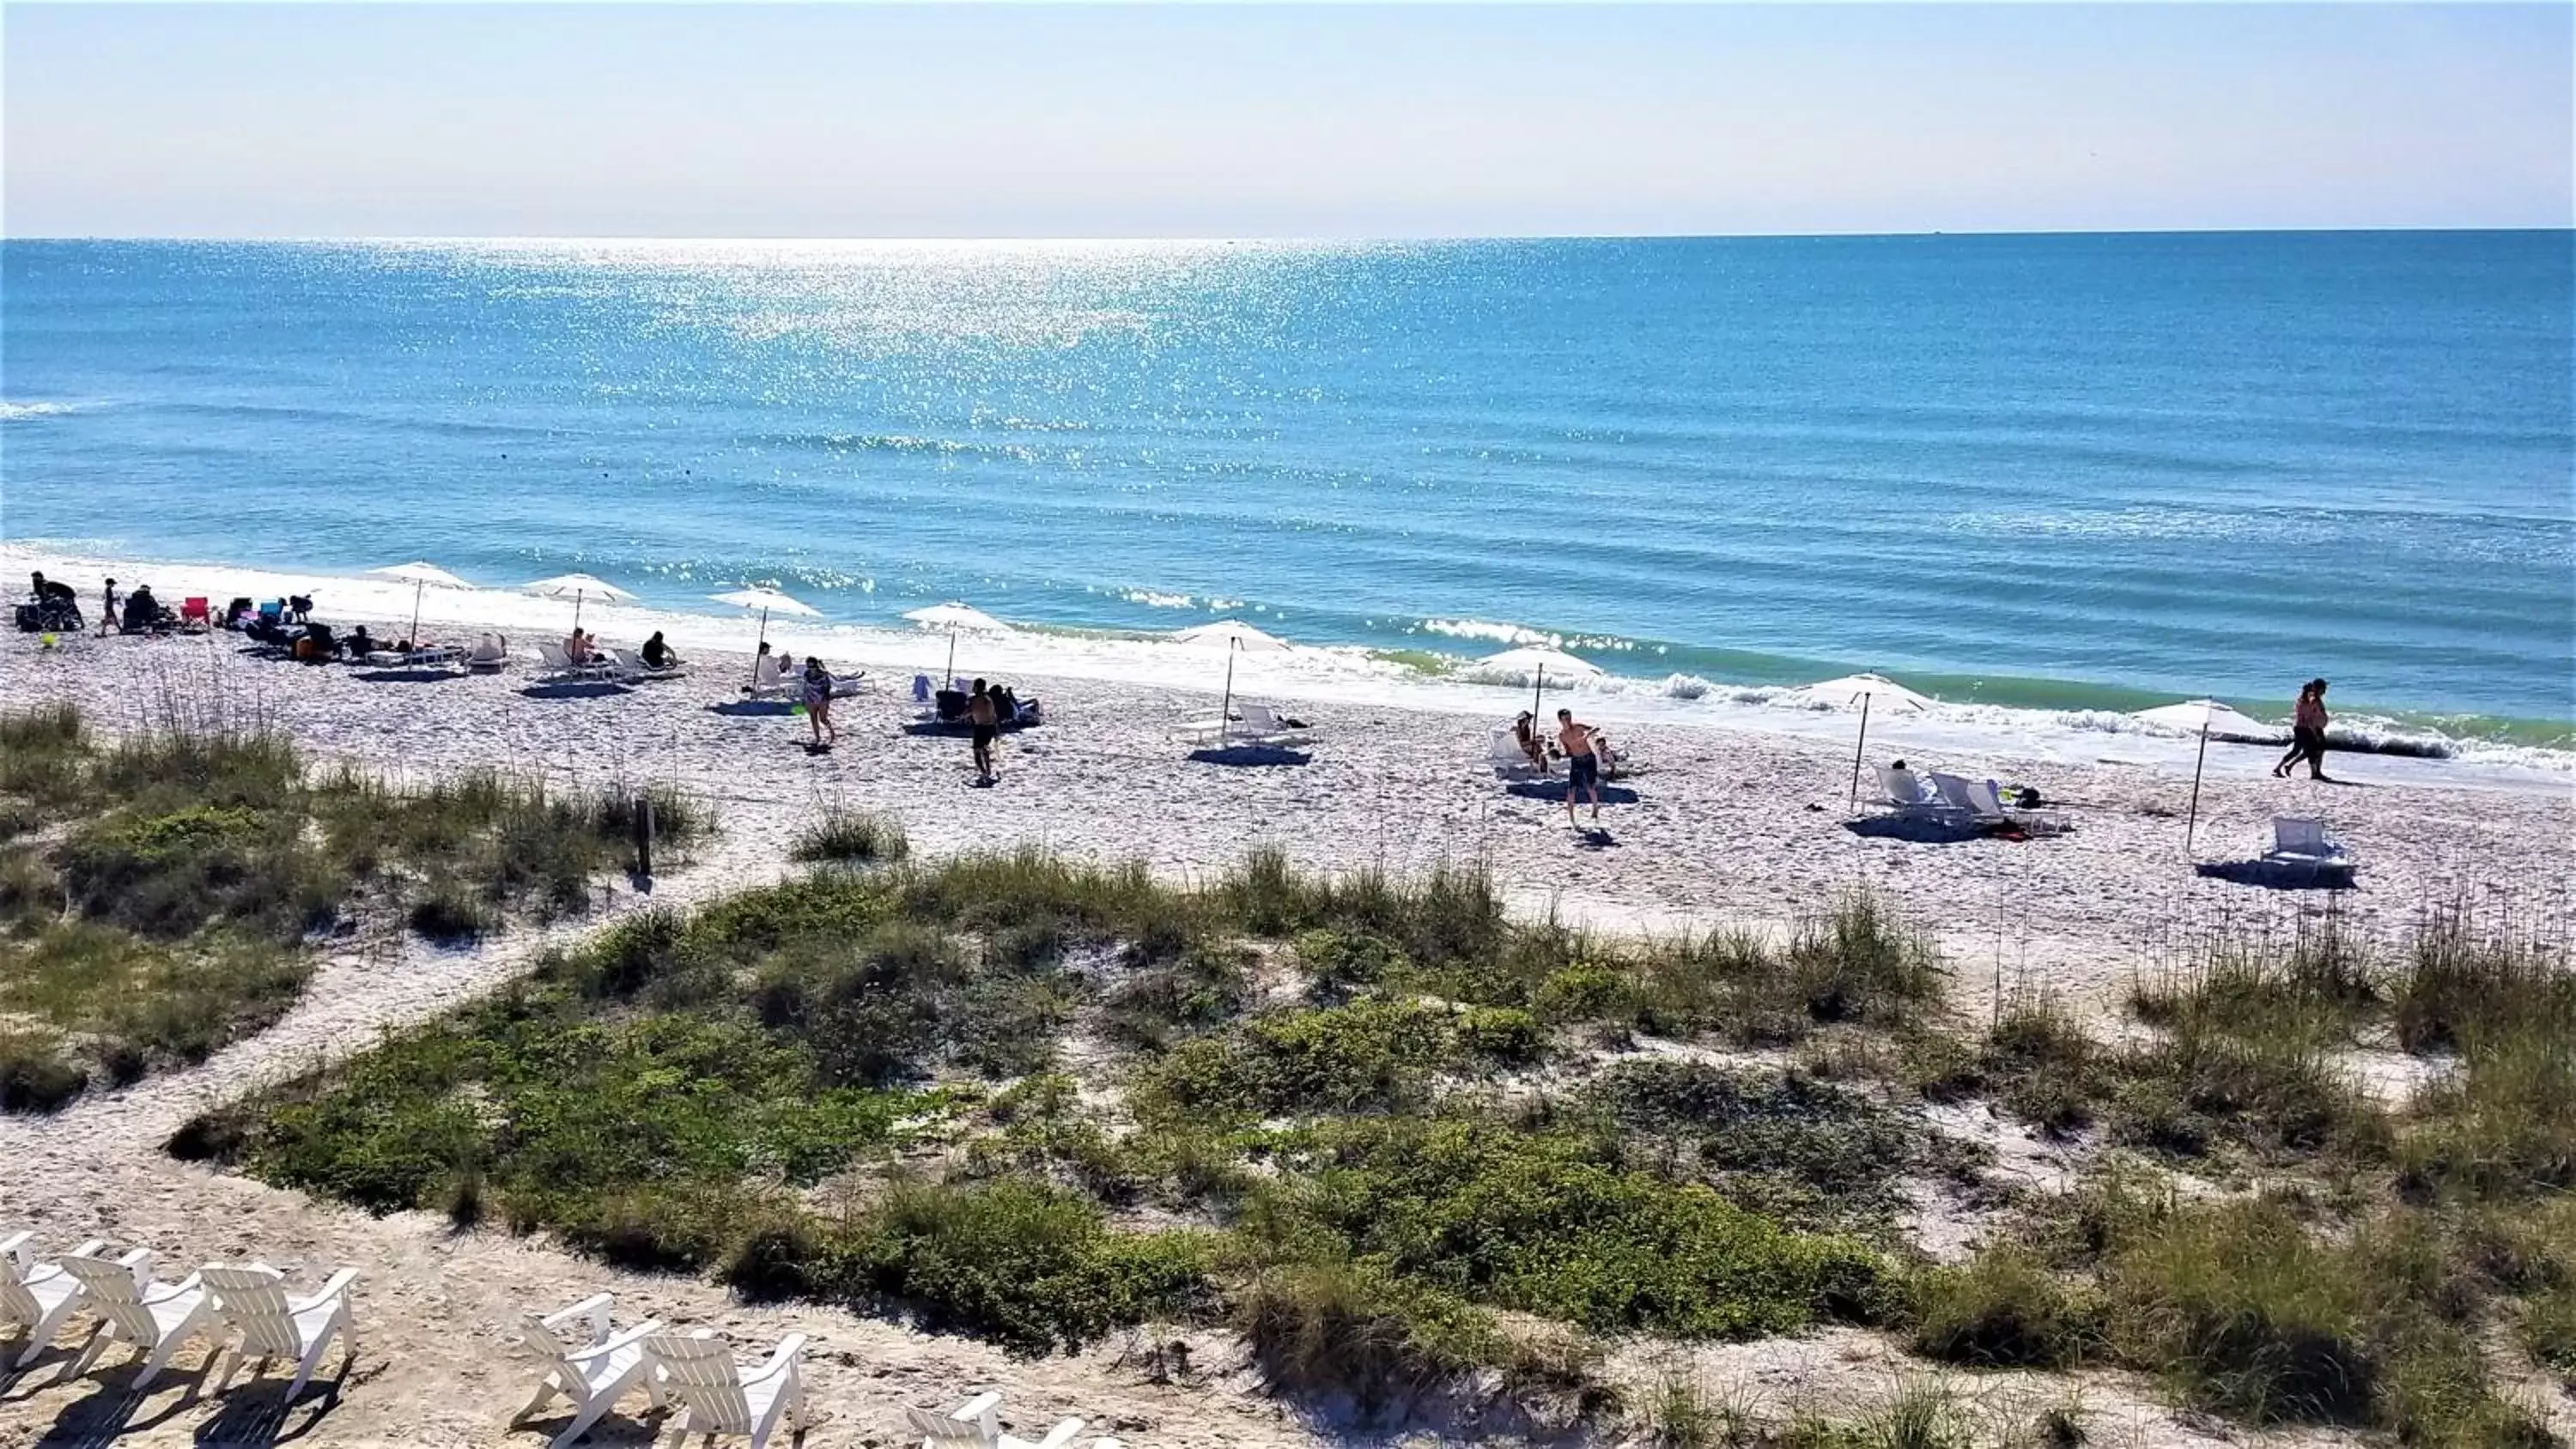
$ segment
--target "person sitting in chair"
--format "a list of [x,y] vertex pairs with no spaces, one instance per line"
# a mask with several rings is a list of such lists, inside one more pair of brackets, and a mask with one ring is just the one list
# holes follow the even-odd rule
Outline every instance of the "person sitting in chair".
[[1535,717],[1530,711],[1523,711],[1518,715],[1513,728],[1515,742],[1522,753],[1541,774],[1548,773],[1549,765],[1545,743],[1536,732]]
[[675,669],[681,666],[680,657],[665,643],[663,632],[656,630],[647,640],[640,651],[642,660],[647,667],[656,670]]

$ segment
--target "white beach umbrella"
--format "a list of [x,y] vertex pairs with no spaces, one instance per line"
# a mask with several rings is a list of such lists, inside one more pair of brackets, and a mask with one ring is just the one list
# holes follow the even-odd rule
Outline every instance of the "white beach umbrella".
[[577,572],[530,582],[521,586],[522,591],[540,597],[559,599],[570,598],[577,604],[572,627],[579,629],[582,605],[589,598],[599,598],[604,602],[633,602],[638,596],[590,575]]
[[1934,701],[1883,676],[1872,673],[1860,673],[1814,683],[1791,691],[1780,697],[1784,702],[1810,709],[1860,709],[1866,713],[1873,703],[1880,709],[1893,708],[1914,712],[1928,710]]
[[1541,713],[1541,695],[1551,675],[1562,687],[1578,680],[1603,677],[1606,672],[1599,666],[1554,648],[1539,646],[1520,646],[1484,657],[1470,666],[1466,677],[1484,682],[1516,684],[1528,679],[1533,689],[1532,715]]
[[415,561],[368,570],[369,574],[415,583],[415,610],[409,635],[410,640],[417,643],[423,591],[430,586],[471,590],[474,585],[458,576],[427,562]]
[[2267,725],[2223,703],[2204,699],[2177,703],[2133,712],[2132,718],[2187,733],[2198,733],[2205,730],[2215,738],[2269,743],[2281,734],[2279,727]]
[[[821,617],[821,612],[782,592],[769,588],[756,586],[709,596],[712,601],[748,611],[757,610],[760,617],[758,642],[766,643],[766,621],[773,613],[785,616]],[[756,678],[757,644],[753,669]]]
[[1233,652],[1281,652],[1293,647],[1285,641],[1245,622],[1230,618],[1180,629],[1167,636],[1174,642],[1197,647],[1221,648]]
[[953,688],[955,684],[954,661],[957,635],[960,631],[982,633],[1013,633],[1011,626],[995,617],[959,601],[949,601],[908,611],[901,616],[926,630],[945,630],[949,643],[947,663],[942,679],[942,688]]

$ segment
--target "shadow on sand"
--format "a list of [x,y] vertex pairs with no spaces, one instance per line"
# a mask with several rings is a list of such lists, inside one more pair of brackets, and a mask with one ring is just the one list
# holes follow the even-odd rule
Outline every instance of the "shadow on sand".
[[1236,744],[1220,747],[1206,747],[1191,751],[1186,757],[1191,762],[1237,767],[1305,766],[1313,759],[1310,751],[1278,745]]
[[1922,844],[1947,844],[1971,841],[1979,838],[1979,832],[1970,825],[1946,823],[1936,819],[1890,815],[1870,815],[1845,822],[1845,828],[1853,834],[1869,838],[1893,839]]
[[531,684],[518,691],[524,697],[537,700],[591,699],[626,695],[633,691],[626,685],[609,681],[566,681],[555,683]]
[[787,717],[792,715],[798,707],[794,701],[779,699],[740,699],[709,704],[705,707],[709,712],[728,717]]
[[2195,862],[2195,871],[2200,876],[2236,884],[2276,890],[2339,890],[2355,888],[2356,884],[2351,868],[2323,869],[2253,860],[2216,862]]
[[[1567,785],[1561,780],[1548,781],[1529,780],[1507,783],[1504,792],[1515,797],[1561,805],[1565,802]],[[1618,785],[1605,784],[1599,787],[1599,802],[1604,805],[1636,804],[1640,798],[1634,789]],[[1578,797],[1587,808],[1593,799],[1588,789]]]
[[468,678],[464,670],[422,667],[373,669],[362,672],[352,672],[350,677],[363,682],[376,683],[437,683]]

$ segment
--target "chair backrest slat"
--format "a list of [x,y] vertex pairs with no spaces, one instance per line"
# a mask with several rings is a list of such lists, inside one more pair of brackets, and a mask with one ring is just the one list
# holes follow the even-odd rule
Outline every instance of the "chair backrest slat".
[[12,1322],[32,1325],[42,1317],[42,1310],[26,1285],[19,1259],[14,1253],[0,1253],[0,1322]]
[[243,1334],[245,1350],[257,1356],[297,1356],[302,1352],[281,1277],[260,1267],[210,1266],[201,1270],[201,1277],[214,1298],[216,1315]]
[[146,1345],[157,1344],[159,1333],[149,1309],[140,1302],[140,1291],[133,1271],[121,1264],[103,1258],[67,1256],[61,1260],[61,1266],[81,1283],[85,1294],[96,1311],[130,1341]]
[[676,1335],[656,1335],[647,1341],[649,1350],[667,1373],[671,1388],[699,1414],[698,1429],[729,1433],[749,1433],[750,1411],[730,1349],[722,1340]]

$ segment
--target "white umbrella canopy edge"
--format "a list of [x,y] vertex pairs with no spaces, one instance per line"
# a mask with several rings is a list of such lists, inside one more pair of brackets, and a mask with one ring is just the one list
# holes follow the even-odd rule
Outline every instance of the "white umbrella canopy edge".
[[1781,697],[1783,701],[1799,707],[1822,709],[1857,709],[1865,696],[1880,708],[1895,708],[1918,712],[1928,710],[1936,701],[1883,676],[1873,673],[1858,673],[1806,685],[1789,691]]
[[969,631],[1003,633],[1014,632],[1012,625],[986,612],[959,601],[952,600],[907,611],[900,616],[926,630]]
[[367,570],[368,575],[415,583],[415,608],[411,623],[408,642],[417,642],[425,588],[431,586],[469,590],[477,587],[469,581],[426,561],[414,561]]
[[1279,652],[1292,648],[1289,642],[1238,619],[1228,618],[1179,629],[1166,636],[1173,642],[1196,647],[1222,648],[1247,652]]
[[759,646],[766,643],[766,623],[772,613],[800,617],[822,617],[820,611],[778,590],[754,586],[708,596],[711,601],[759,614],[758,635],[752,667],[752,676],[756,684]]
[[1521,646],[1478,659],[1467,668],[1470,677],[1517,684],[1541,672],[1561,682],[1604,677],[1607,671],[1591,662],[1556,649],[1538,646]]
[[2144,722],[2186,733],[2197,733],[2205,727],[2212,736],[2224,739],[2248,738],[2268,743],[2283,734],[2282,727],[2264,723],[2221,702],[2201,698],[2132,712],[2131,717]]
[[574,627],[578,629],[584,604],[593,597],[604,602],[632,602],[639,596],[593,576],[577,572],[529,582],[520,586],[520,591],[539,597],[572,600],[575,604]]

